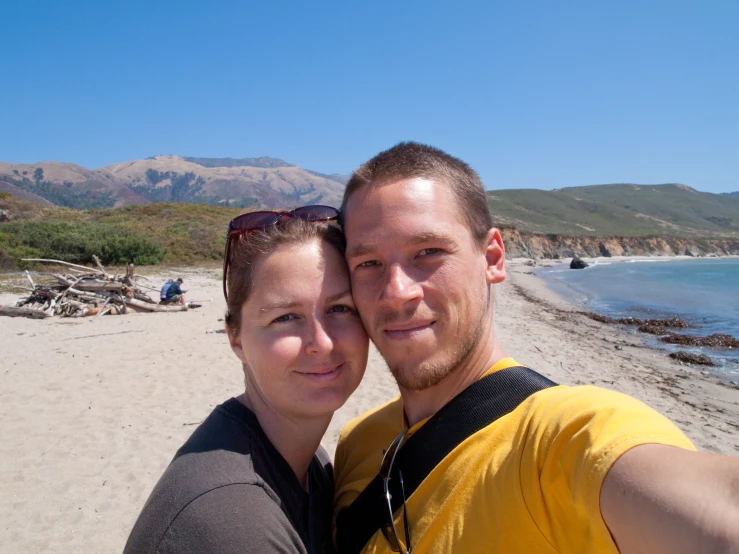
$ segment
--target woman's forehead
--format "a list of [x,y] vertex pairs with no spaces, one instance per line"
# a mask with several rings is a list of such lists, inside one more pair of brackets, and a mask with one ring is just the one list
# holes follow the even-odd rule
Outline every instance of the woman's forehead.
[[284,245],[274,250],[260,261],[253,274],[253,286],[250,298],[252,304],[260,310],[266,305],[314,301],[320,298],[334,296],[343,292],[349,288],[349,279],[345,261],[342,255],[338,253],[334,247],[320,240],[297,244]]

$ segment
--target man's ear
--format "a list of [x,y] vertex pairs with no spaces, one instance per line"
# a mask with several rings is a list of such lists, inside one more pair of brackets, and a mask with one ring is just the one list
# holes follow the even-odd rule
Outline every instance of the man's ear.
[[229,343],[232,350],[237,357],[242,363],[242,364],[246,364],[244,352],[241,342],[241,340],[238,334],[234,335],[231,330],[227,325],[226,327],[226,333],[228,337]]
[[487,264],[486,273],[487,283],[494,284],[504,281],[506,277],[505,260],[505,249],[501,234],[497,228],[491,228],[488,233],[484,243],[484,252]]

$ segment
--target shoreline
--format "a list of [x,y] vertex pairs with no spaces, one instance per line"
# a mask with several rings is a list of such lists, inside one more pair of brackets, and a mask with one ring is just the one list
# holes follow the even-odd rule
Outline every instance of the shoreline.
[[[557,277],[549,273],[553,268],[557,274],[569,274],[569,258],[558,263],[545,263],[534,265],[532,271],[547,287],[552,294],[575,309],[609,318],[666,319],[677,317],[689,322],[688,327],[675,334],[700,339],[716,333],[739,340],[735,326],[728,329],[714,327],[706,328],[692,310],[672,308],[665,303],[663,310],[653,307],[648,309],[638,301],[629,303],[628,296],[619,295],[619,302],[630,304],[629,309],[600,309],[590,303],[592,291],[588,292],[570,279]],[[656,351],[668,354],[681,351],[707,356],[715,364],[698,367],[698,369],[706,370],[726,384],[736,384],[739,379],[739,361],[730,347],[672,343],[660,340],[661,336],[669,335],[668,329],[664,334],[637,333],[637,326],[610,322],[611,325],[619,325],[627,333],[635,334],[641,338],[646,346]],[[690,262],[695,260],[695,264],[715,262],[721,260],[735,260],[739,256],[693,258],[689,256],[655,257],[622,257],[608,258],[581,258],[592,268],[600,266],[617,265],[629,263],[653,263]],[[524,265],[532,267],[531,261],[524,259],[516,259],[511,265]]]
[[[593,384],[622,392],[641,400],[656,409],[679,426],[700,450],[730,455],[739,455],[739,388],[700,367],[686,365],[668,358],[666,351],[648,345],[641,335],[622,326],[597,322],[580,313],[579,309],[550,289],[542,278],[532,274],[525,263],[510,262],[508,284],[525,302],[524,316],[539,319],[538,325],[534,323],[519,325],[524,328],[534,328],[538,337],[543,332],[560,347],[556,353],[542,351],[535,343],[528,348],[520,337],[507,339],[519,348],[526,349],[532,359],[539,361],[564,384]],[[502,328],[498,333],[504,337],[510,333]],[[585,367],[579,365],[578,360],[583,360]]]
[[[9,551],[120,552],[144,502],[179,447],[215,406],[243,391],[243,373],[224,335],[210,332],[223,327],[224,304],[218,266],[165,268],[159,274],[147,271],[147,285],[156,290],[168,275],[183,276],[188,300],[203,302],[202,308],[178,313],[142,313],[96,318],[34,320],[0,317],[0,333],[6,338],[0,375],[0,415],[4,422],[0,443],[0,485],[4,493],[0,500],[0,516],[6,524],[0,530],[0,543]],[[642,345],[640,339],[612,325],[601,324],[579,314],[532,273],[526,262],[508,261],[509,278],[496,287],[496,329],[505,353],[563,385],[591,384],[620,391],[644,401],[676,423],[701,450],[739,455],[739,390],[721,385],[714,378],[672,361]],[[321,444],[333,455],[339,432],[349,420],[397,396],[397,387],[378,351],[371,349],[366,375],[356,392],[334,416]],[[21,295],[0,293],[0,304],[13,304]]]

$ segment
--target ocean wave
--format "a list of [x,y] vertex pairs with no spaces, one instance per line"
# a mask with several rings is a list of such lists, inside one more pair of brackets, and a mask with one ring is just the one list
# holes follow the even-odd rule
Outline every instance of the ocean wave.
[[631,260],[624,260],[623,263],[664,263],[674,261],[683,261],[685,260],[663,259],[635,259]]

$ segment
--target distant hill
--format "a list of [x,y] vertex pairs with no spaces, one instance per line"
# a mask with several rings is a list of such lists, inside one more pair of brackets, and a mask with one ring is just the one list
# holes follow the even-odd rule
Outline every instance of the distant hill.
[[646,185],[614,184],[565,188],[552,191],[530,190],[505,190],[487,191],[488,202],[497,225],[515,227],[524,232],[545,233],[576,236],[646,236],[650,235],[739,237],[739,197],[700,192],[681,184]]
[[[227,222],[244,210],[239,208],[186,203],[153,203],[110,209],[74,210],[25,201],[6,192],[0,192],[0,271],[27,267],[21,258],[48,258],[65,260],[74,263],[90,263],[94,253],[113,263],[131,261],[138,265],[159,263],[186,264],[220,260],[223,254]],[[625,255],[739,255],[739,236],[706,231],[702,235],[678,236],[667,233],[649,233],[650,228],[618,228],[610,237],[605,230],[613,221],[603,217],[603,225],[589,232],[578,226],[575,233],[533,233],[527,229],[544,223],[520,224],[519,230],[505,226],[504,218],[496,215],[496,223],[501,226],[509,257],[555,258],[572,256]],[[567,214],[594,225],[597,218],[592,212],[573,210]],[[500,209],[505,201],[499,199],[512,191],[495,191],[496,198],[490,200]],[[550,204],[554,211],[562,211],[568,197],[557,190],[556,198],[565,198],[560,205]],[[630,222],[641,223],[654,221],[632,215]],[[734,197],[720,197],[725,201],[739,199]],[[546,216],[553,220],[552,212]]]
[[207,158],[172,156],[155,156],[145,159],[115,164],[92,170],[74,164],[55,162],[41,162],[34,164],[14,164],[0,162],[0,189],[34,202],[46,201],[58,206],[80,209],[117,207],[154,202],[186,202],[249,208],[277,207],[316,203],[339,206],[348,176],[328,175],[308,170],[275,158]]
[[722,193],[722,194],[732,196],[739,196],[739,191],[735,191],[735,192]]

